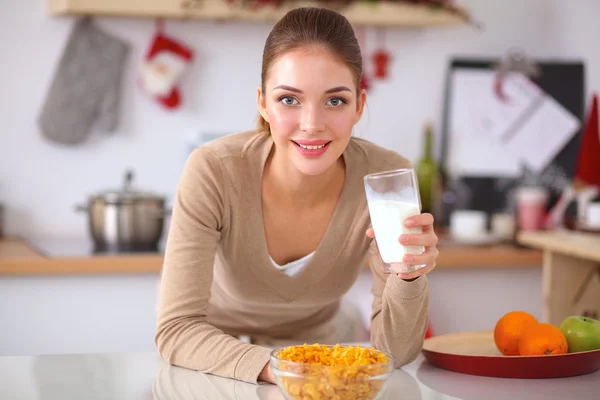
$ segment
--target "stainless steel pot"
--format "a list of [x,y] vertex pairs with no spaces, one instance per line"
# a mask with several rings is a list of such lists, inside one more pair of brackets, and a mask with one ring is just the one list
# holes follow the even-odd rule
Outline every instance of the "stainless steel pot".
[[132,184],[134,175],[132,171],[126,171],[122,190],[111,190],[90,196],[85,206],[76,206],[77,211],[87,211],[89,232],[94,242],[95,250],[99,252],[108,251],[158,251],[158,246],[163,234],[164,220],[171,213],[165,207],[166,199],[162,196],[146,192],[132,190]]

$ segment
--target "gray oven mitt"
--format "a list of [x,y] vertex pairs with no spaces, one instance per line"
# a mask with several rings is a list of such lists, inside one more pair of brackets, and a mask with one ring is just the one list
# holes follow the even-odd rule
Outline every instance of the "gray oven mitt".
[[95,124],[103,130],[113,132],[117,128],[119,116],[119,98],[124,65],[130,50],[127,43],[104,32],[94,25],[89,17],[77,20],[71,33],[59,63],[38,120],[42,135],[51,140],[66,145],[74,145],[83,142]]

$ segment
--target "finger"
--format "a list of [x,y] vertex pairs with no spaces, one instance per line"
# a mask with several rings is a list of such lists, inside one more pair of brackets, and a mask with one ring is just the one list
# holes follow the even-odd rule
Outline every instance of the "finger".
[[438,241],[438,237],[432,232],[428,233],[420,234],[402,234],[399,239],[400,244],[405,245],[411,245],[420,246],[433,247],[437,245]]
[[416,270],[411,272],[401,273],[397,273],[397,276],[402,279],[407,280],[413,279],[427,274],[431,272],[435,267],[435,263],[431,265],[427,265],[427,266]]
[[425,233],[429,233],[434,232],[434,226],[432,225],[424,225],[426,226],[422,226],[422,232]]
[[368,228],[366,232],[366,235],[370,238],[374,238],[374,232],[373,228]]
[[403,262],[407,264],[419,265],[428,264],[434,264],[440,252],[434,247],[428,249],[423,253],[419,255],[406,254],[403,258]]
[[415,227],[422,226],[420,227],[433,226],[434,218],[432,214],[428,213],[424,213],[407,218],[404,222],[405,226],[409,227]]

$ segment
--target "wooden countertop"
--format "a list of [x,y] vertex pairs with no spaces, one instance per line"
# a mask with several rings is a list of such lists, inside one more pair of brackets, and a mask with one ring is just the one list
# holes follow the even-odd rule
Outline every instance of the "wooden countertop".
[[29,275],[100,274],[145,273],[152,273],[159,272],[162,266],[163,258],[161,254],[118,254],[96,255],[69,257],[49,257],[36,250],[24,240],[19,238],[2,238],[0,242],[0,276],[15,275]]
[[[24,240],[19,238],[5,238],[0,240],[0,276],[35,275],[61,275],[151,273],[158,273],[162,267],[163,259],[162,254],[120,254],[62,257],[49,257],[38,251]],[[490,268],[508,268],[541,267],[542,263],[542,251],[518,248],[510,245],[468,246],[454,244],[441,240],[439,247],[440,251],[437,268],[471,268],[475,269]]]
[[593,261],[600,262],[600,234],[581,232],[577,231],[564,230],[559,231],[522,232],[517,236],[517,240],[520,244],[547,251],[560,253]]

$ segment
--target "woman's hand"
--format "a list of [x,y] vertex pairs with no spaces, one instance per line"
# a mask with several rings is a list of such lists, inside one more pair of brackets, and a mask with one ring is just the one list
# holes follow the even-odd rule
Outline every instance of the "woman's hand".
[[268,362],[263,368],[260,374],[259,375],[258,380],[275,384],[276,380],[271,368],[270,362]]
[[[439,252],[437,248],[438,238],[434,231],[433,223],[434,219],[432,215],[428,213],[425,213],[405,219],[405,225],[410,228],[421,227],[423,234],[404,234],[400,236],[399,241],[402,245],[419,246],[425,246],[425,252],[419,255],[405,255],[403,260],[405,264],[416,265],[426,265],[423,267],[411,272],[397,274],[401,279],[408,280],[413,280],[432,271],[436,267],[436,262]],[[372,228],[367,229],[367,236],[374,239],[374,232]]]

